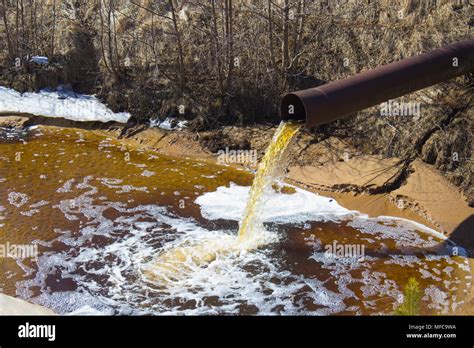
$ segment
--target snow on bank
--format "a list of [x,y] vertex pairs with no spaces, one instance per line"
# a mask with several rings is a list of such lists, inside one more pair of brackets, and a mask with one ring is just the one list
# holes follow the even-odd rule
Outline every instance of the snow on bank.
[[42,56],[33,56],[30,61],[41,65],[47,65],[49,64],[49,60],[48,57]]
[[[286,194],[273,192],[266,200],[263,210],[263,222],[288,223],[302,223],[310,221],[338,221],[350,219],[349,226],[366,233],[383,233],[386,237],[394,234],[390,238],[397,239],[401,245],[407,241],[417,240],[419,231],[432,235],[441,240],[448,239],[443,234],[420,223],[399,217],[385,216],[380,216],[372,218],[361,212],[347,209],[338,204],[336,200],[310,192],[288,184],[297,192],[290,194]],[[196,198],[195,203],[200,206],[202,216],[209,220],[216,220],[220,219],[238,221],[240,220],[247,202],[250,188],[241,186],[231,183],[229,187],[222,186],[213,192],[208,192]],[[456,247],[457,255],[466,256],[466,250],[448,240],[448,248]],[[420,238],[417,243],[421,246],[424,241]],[[393,223],[398,227],[391,227]]]
[[[290,194],[279,194],[275,193],[269,197],[265,204],[263,211],[263,221],[267,222],[288,223],[295,223],[307,221],[330,221],[355,215],[361,215],[358,212],[349,210],[339,205],[334,199],[318,195],[300,188],[294,187],[297,192]],[[222,219],[239,221],[246,205],[250,187],[245,187],[237,185],[231,183],[230,187],[219,186],[216,191],[206,193],[198,197],[195,201],[201,208],[201,213],[206,219],[213,220]]]
[[130,117],[130,113],[115,113],[93,96],[79,94],[69,91],[65,91],[59,90],[55,92],[51,92],[43,90],[38,93],[20,93],[12,89],[0,86],[0,113],[26,113],[40,116],[53,117],[60,117],[75,121],[95,121],[106,122],[113,121],[126,123]]
[[187,121],[177,121],[175,122],[173,118],[167,117],[166,119],[162,121],[158,118],[150,120],[150,126],[151,128],[155,128],[157,127],[162,129],[171,131],[172,130],[185,128],[187,124]]

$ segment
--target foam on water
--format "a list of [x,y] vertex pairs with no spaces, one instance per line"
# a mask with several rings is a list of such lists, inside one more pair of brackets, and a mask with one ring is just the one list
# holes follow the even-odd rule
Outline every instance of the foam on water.
[[[78,234],[67,230],[55,231],[61,234],[53,243],[63,243],[69,247],[62,251],[45,252],[38,259],[35,276],[17,284],[18,294],[63,314],[229,314],[302,314],[325,315],[343,312],[361,313],[361,308],[376,307],[376,298],[392,298],[394,302],[401,293],[400,287],[383,272],[370,271],[374,257],[366,256],[363,261],[333,258],[321,251],[322,243],[314,234],[308,242],[315,250],[308,260],[328,271],[332,279],[337,279],[336,288],[330,287],[328,281],[291,272],[274,255],[275,249],[285,236],[278,226],[295,221],[306,221],[312,211],[305,210],[304,218],[298,219],[298,214],[278,216],[277,211],[269,212],[276,218],[263,235],[262,248],[235,248],[235,231],[205,228],[192,218],[185,219],[168,212],[166,208],[155,205],[142,205],[131,208],[120,202],[99,202],[90,198],[98,190],[86,179],[76,184],[85,192],[74,200],[76,204],[73,210],[65,201],[57,206],[66,217],[79,219],[84,215],[95,227],[83,226]],[[163,253],[190,245],[208,246],[214,252],[212,260],[206,260],[205,266],[191,257],[189,252],[178,267],[186,270],[186,276],[172,276],[166,281],[155,280],[147,272],[157,273],[153,261],[158,250]],[[368,219],[364,216],[354,217],[351,211],[351,220],[365,237],[371,237],[375,241],[402,240],[405,246],[419,245],[431,246],[432,242],[418,240],[415,226],[402,221],[400,226],[382,226],[384,220]],[[448,312],[453,303],[443,291],[429,287],[424,296],[433,301],[432,308],[440,312]],[[73,280],[76,289],[68,291],[51,291],[47,277],[54,274]],[[384,263],[389,266],[409,263],[422,269],[425,259],[411,255],[391,255]],[[114,208],[122,215],[113,221],[105,218],[103,212],[108,208]],[[432,255],[428,260],[442,260],[450,265],[458,265],[446,255]],[[359,298],[349,286],[361,283],[363,298]],[[96,235],[107,238],[107,244],[95,245],[92,241]],[[31,288],[42,287],[41,295],[31,298]],[[214,210],[213,218],[227,219],[227,214],[218,215]],[[291,195],[274,192],[274,196],[283,196],[291,200]],[[453,271],[445,268],[442,272],[449,277]],[[334,212],[342,212],[338,205],[334,203]],[[313,215],[317,219],[326,219],[325,215]],[[327,215],[333,219],[333,212],[328,208]],[[356,299],[360,305],[347,304]],[[360,269],[360,277],[353,273]],[[458,306],[463,302],[458,300],[454,306]],[[294,199],[301,196],[296,191]],[[204,212],[210,207],[202,206]],[[223,192],[221,187],[214,192]],[[311,302],[311,310],[306,307]]]
[[[84,214],[100,223],[99,228],[90,229],[84,226],[79,237],[75,236],[68,230],[56,239],[70,246],[66,252],[47,252],[40,256],[37,263],[38,267],[35,278],[18,283],[18,292],[24,297],[28,297],[29,288],[40,285],[44,288],[41,295],[32,299],[61,313],[70,313],[81,314],[86,306],[88,314],[133,313],[174,313],[182,311],[178,306],[166,306],[166,301],[176,301],[182,305],[194,300],[195,308],[183,310],[190,313],[204,313],[209,311],[209,306],[203,305],[202,300],[208,296],[222,296],[223,300],[233,298],[232,303],[218,310],[226,312],[236,305],[234,301],[237,295],[242,300],[262,286],[253,281],[245,266],[258,262],[274,267],[269,260],[257,253],[233,252],[229,254],[220,254],[204,269],[193,262],[189,262],[189,277],[177,279],[164,289],[157,288],[156,282],[151,282],[143,273],[156,251],[156,243],[163,244],[163,250],[173,249],[188,242],[197,243],[211,240],[224,246],[231,244],[236,238],[230,231],[211,231],[201,228],[191,219],[186,220],[167,214],[165,208],[149,205],[127,209],[118,204],[111,205],[123,214],[134,213],[131,217],[119,219],[117,227],[101,215],[103,209],[88,202],[87,207],[79,202],[77,214]],[[45,282],[45,275],[58,273],[58,271],[69,275],[85,295],[78,295],[78,291],[66,291],[58,293],[50,293]],[[105,246],[88,245],[94,235],[113,237],[115,230],[122,230],[123,226],[133,227],[127,235]],[[161,230],[175,230],[176,240],[166,241],[169,235],[160,234]],[[99,268],[94,267],[95,261],[110,259]],[[156,222],[139,223],[143,217],[153,218]],[[148,232],[151,227],[154,232],[152,237]],[[102,283],[102,277],[108,278]]]

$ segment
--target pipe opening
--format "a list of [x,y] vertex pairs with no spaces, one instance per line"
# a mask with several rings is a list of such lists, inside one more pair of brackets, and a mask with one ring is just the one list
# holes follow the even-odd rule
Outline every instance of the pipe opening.
[[290,93],[282,97],[280,110],[281,114],[281,119],[285,121],[288,120],[306,121],[306,112],[304,104],[300,98],[296,94]]

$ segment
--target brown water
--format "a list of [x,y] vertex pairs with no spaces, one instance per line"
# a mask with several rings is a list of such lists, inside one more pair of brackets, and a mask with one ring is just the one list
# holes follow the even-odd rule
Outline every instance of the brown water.
[[[279,216],[289,210],[270,206],[265,209],[273,213],[264,224],[268,233],[266,243],[255,250],[218,253],[206,266],[192,264],[187,270],[187,275],[164,284],[155,282],[145,275],[147,268],[158,254],[187,243],[205,245],[209,239],[224,246],[238,235],[238,219],[224,214],[210,217],[207,207],[194,201],[208,194],[229,192],[234,199],[225,199],[214,207],[230,214],[237,205],[243,211],[252,175],[244,171],[194,159],[179,159],[125,147],[120,142],[95,132],[72,129],[41,128],[24,135],[0,135],[0,244],[37,244],[39,251],[38,259],[0,258],[0,288],[2,292],[45,305],[60,313],[78,312],[121,314],[272,314],[391,314],[399,298],[402,288],[411,275],[417,278],[425,295],[422,301],[422,313],[451,313],[461,305],[472,280],[465,258],[453,255],[452,248],[439,236],[409,222],[390,219],[368,219],[356,213],[341,214],[297,212],[298,204],[292,206],[297,211],[289,218]],[[364,259],[328,255],[324,250],[334,244],[365,246]],[[292,202],[306,193],[274,193],[276,199]],[[337,202],[321,201],[329,206]]]

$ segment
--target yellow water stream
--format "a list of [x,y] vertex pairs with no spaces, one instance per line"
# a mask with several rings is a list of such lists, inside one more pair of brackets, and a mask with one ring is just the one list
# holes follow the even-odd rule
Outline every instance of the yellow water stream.
[[282,120],[271,142],[267,148],[254,179],[250,192],[249,198],[241,220],[239,230],[239,241],[243,242],[250,239],[254,238],[259,229],[263,229],[261,216],[265,200],[265,194],[270,188],[277,178],[280,161],[288,145],[295,134],[301,126],[301,123],[291,122],[283,122]]

